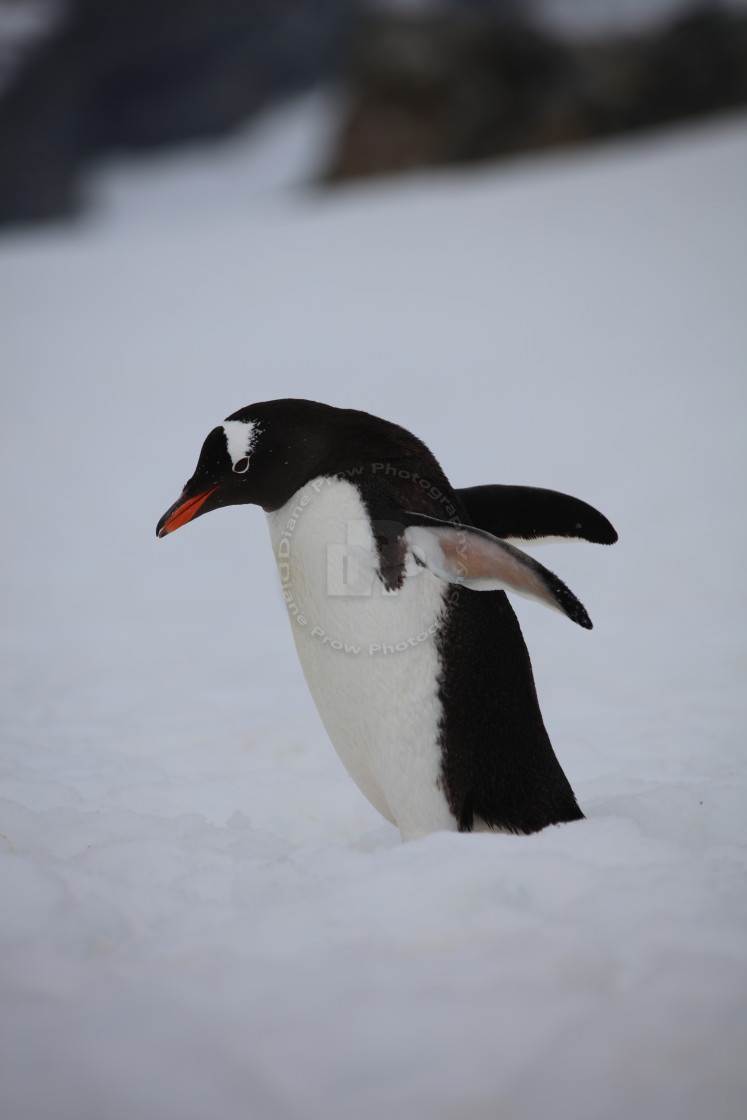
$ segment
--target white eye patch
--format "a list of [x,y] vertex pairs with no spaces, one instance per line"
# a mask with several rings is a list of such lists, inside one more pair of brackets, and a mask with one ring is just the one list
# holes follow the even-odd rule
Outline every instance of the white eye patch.
[[256,423],[252,421],[226,421],[223,425],[228,453],[231,459],[233,469],[235,473],[243,473],[248,470],[251,452],[256,440],[258,432]]

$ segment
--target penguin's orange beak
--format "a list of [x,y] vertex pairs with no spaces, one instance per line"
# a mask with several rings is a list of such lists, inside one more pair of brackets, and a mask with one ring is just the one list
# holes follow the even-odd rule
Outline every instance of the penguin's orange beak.
[[163,516],[157,524],[157,537],[161,538],[186,524],[196,516],[206,501],[219,487],[217,486],[185,500],[179,499]]

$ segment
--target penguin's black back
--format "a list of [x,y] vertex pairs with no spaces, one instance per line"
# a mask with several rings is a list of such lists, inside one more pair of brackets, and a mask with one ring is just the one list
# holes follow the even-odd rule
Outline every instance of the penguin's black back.
[[470,831],[478,817],[490,825],[522,833],[534,832],[554,823],[584,818],[551,745],[538,704],[529,656],[517,618],[503,591],[477,592],[454,586],[448,600],[445,618],[437,639],[441,668],[439,691],[442,704],[440,735],[445,793],[461,830]]

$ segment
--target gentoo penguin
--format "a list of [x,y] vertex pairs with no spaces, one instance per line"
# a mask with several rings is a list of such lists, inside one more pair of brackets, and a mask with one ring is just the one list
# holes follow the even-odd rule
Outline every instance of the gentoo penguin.
[[337,753],[366,797],[409,840],[440,829],[467,831],[483,827],[523,834],[583,817],[546,732],[538,704],[528,652],[505,591],[539,600],[587,629],[592,625],[583,606],[557,577],[511,543],[561,537],[613,544],[617,534],[605,517],[586,503],[553,491],[510,486],[452,487],[431,451],[406,429],[366,413],[299,399],[284,399],[255,404],[237,411],[207,435],[194,474],[156,528],[160,538],[210,510],[233,504],[255,504],[265,510],[296,647],[312,695]]

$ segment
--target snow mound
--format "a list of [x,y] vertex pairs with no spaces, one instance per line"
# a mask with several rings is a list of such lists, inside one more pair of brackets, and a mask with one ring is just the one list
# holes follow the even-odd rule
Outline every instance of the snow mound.
[[[190,206],[168,209],[166,189],[135,199],[131,216],[91,219],[78,228],[6,239],[0,260],[3,384],[2,776],[0,811],[0,1063],[4,1120],[349,1120],[535,1120],[542,1115],[580,1120],[741,1120],[747,1095],[747,831],[744,726],[745,607],[743,502],[747,252],[747,122],[739,119],[585,154],[304,198],[209,205],[211,190],[184,183]],[[243,508],[219,512],[158,543],[154,526],[192,469],[204,434],[230,412],[257,399],[298,395],[378,412],[424,437],[457,486],[494,481],[556,487],[600,506],[621,533],[615,549],[550,545],[541,558],[581,596],[596,624],[591,635],[523,600],[517,603],[552,740],[589,819],[529,837],[437,834],[403,847],[350,782],[326,740],[298,669],[261,513]]]

